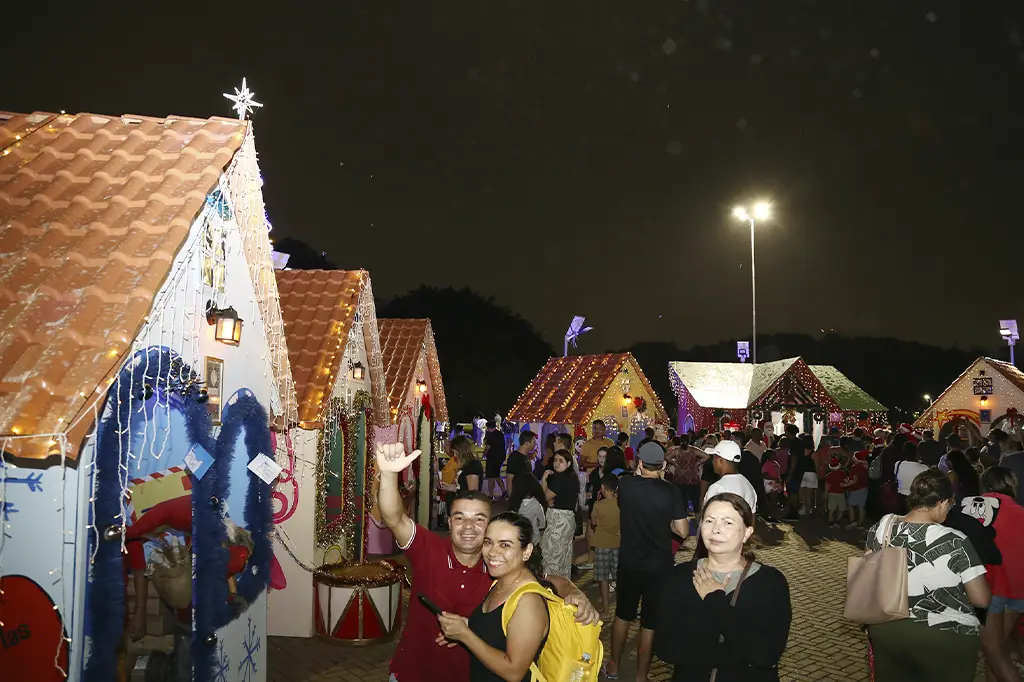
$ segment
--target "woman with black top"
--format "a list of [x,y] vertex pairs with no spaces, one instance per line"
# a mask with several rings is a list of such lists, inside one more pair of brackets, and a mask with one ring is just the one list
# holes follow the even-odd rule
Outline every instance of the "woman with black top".
[[460,642],[470,653],[470,682],[492,682],[500,680],[531,680],[530,665],[538,656],[547,636],[549,625],[547,606],[540,595],[528,593],[521,596],[509,621],[506,633],[502,625],[502,612],[506,601],[517,589],[530,582],[540,582],[540,557],[531,541],[533,529],[530,520],[513,512],[505,512],[493,518],[487,528],[483,545],[483,557],[494,583],[483,603],[475,609],[468,619],[456,614],[443,613],[438,618],[443,637],[452,642]]
[[546,514],[546,529],[542,538],[542,552],[544,559],[544,574],[571,578],[572,551],[575,529],[574,511],[577,505],[579,493],[579,479],[571,464],[572,455],[567,449],[561,449],[555,452],[552,460],[553,470],[545,471],[542,483],[549,505]]
[[786,647],[792,615],[788,582],[778,569],[758,563],[751,552],[744,550],[754,530],[754,515],[743,498],[733,493],[721,493],[706,501],[700,518],[698,548],[693,561],[676,565],[663,587],[660,622],[655,635],[655,653],[663,660],[674,665],[673,682],[707,682],[714,673],[716,682],[779,682],[778,663]]
[[607,456],[609,451],[609,447],[601,446],[597,452],[597,462],[598,466],[591,471],[588,481],[588,488],[589,494],[587,502],[588,510],[591,514],[600,494],[601,483],[603,476],[603,469],[606,463]]
[[601,479],[608,474],[612,474],[620,476],[629,471],[629,466],[623,449],[618,446],[613,446],[608,449],[601,473]]

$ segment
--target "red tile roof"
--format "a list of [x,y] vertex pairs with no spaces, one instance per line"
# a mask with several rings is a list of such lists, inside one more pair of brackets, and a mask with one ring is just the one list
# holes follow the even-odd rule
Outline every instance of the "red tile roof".
[[392,414],[401,407],[401,403],[406,394],[422,353],[426,354],[427,369],[430,375],[434,396],[435,421],[448,422],[446,400],[430,319],[378,319],[380,334],[382,356],[387,383],[387,393]]
[[[365,288],[369,286],[369,274],[363,270],[277,270],[276,275],[295,390],[297,395],[299,427],[313,429],[322,427],[322,418],[340,372],[349,371],[341,366],[346,345],[356,319],[360,298]],[[374,359],[370,358],[367,372],[371,382],[384,380],[373,375]],[[366,343],[367,356],[373,353],[372,344]],[[379,415],[385,408],[374,404]]]
[[656,421],[667,421],[667,413],[643,372],[630,353],[559,357],[550,359],[526,389],[508,415],[508,419],[519,423],[538,422],[571,425],[586,425],[622,368],[627,366],[640,379],[653,402],[652,415]]
[[[208,195],[244,140],[248,122],[218,118],[205,119],[37,113],[26,115],[0,112],[0,329],[0,434],[45,434],[65,432],[72,423],[77,427],[69,433],[73,456],[92,423],[91,406],[102,397],[106,379],[115,373],[142,327],[153,302]],[[47,455],[48,441],[37,439],[12,445],[22,456],[41,457]]]

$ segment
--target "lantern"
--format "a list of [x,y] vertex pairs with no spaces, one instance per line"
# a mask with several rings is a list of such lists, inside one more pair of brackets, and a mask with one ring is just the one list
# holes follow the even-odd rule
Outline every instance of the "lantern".
[[420,393],[427,393],[428,389],[427,383],[423,380],[417,380],[417,391]]
[[365,369],[361,362],[357,362],[352,365],[351,371],[353,380],[360,381],[364,380],[365,373]]
[[239,345],[241,335],[242,321],[233,307],[223,308],[216,308],[211,301],[207,306],[207,320],[210,325],[215,326],[215,341],[235,346]]

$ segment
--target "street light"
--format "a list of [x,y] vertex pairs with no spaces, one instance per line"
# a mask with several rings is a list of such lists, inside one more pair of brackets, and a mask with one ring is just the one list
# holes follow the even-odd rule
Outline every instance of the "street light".
[[769,219],[771,214],[770,203],[761,201],[756,203],[749,211],[745,206],[737,206],[733,211],[733,216],[739,220],[748,222],[750,227],[751,249],[752,307],[752,351],[751,356],[752,364],[756,364],[756,280],[755,257],[755,221]]
[[1019,339],[1018,329],[1016,320],[1000,320],[1000,334],[1009,346],[1010,354],[1010,364],[1015,366],[1014,353],[1015,342]]
[[931,394],[925,394],[924,393],[923,398],[930,406],[932,403],[932,399],[930,395]]

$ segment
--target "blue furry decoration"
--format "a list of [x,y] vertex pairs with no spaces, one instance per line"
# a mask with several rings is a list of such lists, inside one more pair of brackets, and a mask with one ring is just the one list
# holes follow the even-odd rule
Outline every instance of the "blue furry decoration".
[[[235,446],[240,429],[244,429],[245,455],[249,463],[261,453],[273,458],[267,414],[250,390],[241,389],[225,411],[223,424],[214,449],[214,462],[202,480],[196,483],[193,496],[193,546],[197,557],[194,582],[195,626],[192,650],[195,682],[208,682],[213,679],[217,640],[216,631],[240,616],[239,610],[228,601],[228,586],[225,579],[229,558],[226,529],[223,522],[223,502],[228,498],[231,487],[230,475]],[[237,595],[246,609],[269,586],[272,551],[270,536],[272,521],[271,488],[251,472],[247,472],[248,480],[244,517],[245,525],[252,535],[254,549],[244,570],[237,578]]]
[[189,442],[201,444],[209,450],[213,444],[210,435],[210,419],[204,406],[195,401],[200,389],[198,375],[176,354],[165,348],[152,347],[139,352],[122,369],[107,394],[100,424],[95,455],[95,514],[93,521],[98,533],[89,535],[90,551],[96,550],[95,562],[91,570],[86,627],[91,639],[90,655],[85,663],[84,682],[108,682],[117,678],[118,650],[125,628],[125,594],[124,571],[120,540],[103,541],[103,532],[108,526],[121,526],[121,466],[126,466],[133,433],[146,423],[145,403],[162,392],[167,400],[175,400],[184,415]]

